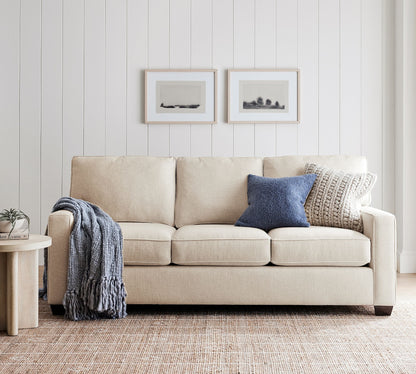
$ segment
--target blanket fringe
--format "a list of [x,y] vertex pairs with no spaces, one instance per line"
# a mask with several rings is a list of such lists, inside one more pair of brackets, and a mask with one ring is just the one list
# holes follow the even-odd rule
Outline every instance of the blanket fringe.
[[103,277],[98,281],[91,278],[83,282],[79,290],[70,290],[65,293],[63,303],[66,313],[67,318],[75,321],[82,320],[92,320],[100,318],[123,318],[127,316],[126,309],[126,304],[125,300],[127,295],[124,284],[121,280],[116,277]]

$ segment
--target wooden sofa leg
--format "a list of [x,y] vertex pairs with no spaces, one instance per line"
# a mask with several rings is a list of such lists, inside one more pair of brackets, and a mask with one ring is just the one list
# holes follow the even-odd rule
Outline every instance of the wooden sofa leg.
[[56,304],[58,305],[52,304],[51,303],[50,307],[53,315],[63,315],[65,314],[65,310],[63,306],[64,305]]
[[393,306],[374,306],[375,310],[375,315],[378,316],[390,316],[392,312],[393,308]]

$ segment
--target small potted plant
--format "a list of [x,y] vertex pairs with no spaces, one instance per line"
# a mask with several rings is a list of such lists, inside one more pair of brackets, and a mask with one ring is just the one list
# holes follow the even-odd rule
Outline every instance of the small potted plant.
[[0,239],[29,239],[29,233],[30,219],[22,210],[10,208],[9,210],[5,209],[0,212]]

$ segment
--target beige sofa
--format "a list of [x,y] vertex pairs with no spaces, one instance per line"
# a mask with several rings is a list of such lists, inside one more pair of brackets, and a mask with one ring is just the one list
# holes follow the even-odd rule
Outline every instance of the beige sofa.
[[[247,206],[247,174],[252,174],[270,177],[283,177],[303,174],[304,164],[309,161],[352,172],[366,172],[367,166],[365,158],[353,156],[286,156],[266,158],[178,158],[135,157],[75,157],[72,162],[71,196],[89,201],[98,205],[120,224],[124,238],[124,266],[123,275],[128,295],[127,304],[198,304],[309,305],[374,305],[376,314],[390,314],[395,301],[396,277],[396,239],[395,217],[391,214],[365,205],[362,209],[364,234],[345,229],[326,227],[294,228],[279,228],[266,232],[255,228],[237,227],[233,225]],[[48,299],[53,311],[57,311],[66,289],[69,237],[73,222],[73,215],[66,211],[58,211],[49,216],[49,234],[53,239],[49,252]],[[371,199],[368,195],[363,203],[368,205]]]

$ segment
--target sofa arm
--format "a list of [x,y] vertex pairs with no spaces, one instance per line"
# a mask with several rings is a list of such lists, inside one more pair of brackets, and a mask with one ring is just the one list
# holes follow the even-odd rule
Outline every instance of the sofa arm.
[[52,245],[48,250],[48,286],[47,284],[48,300],[48,304],[62,304],[67,285],[67,273],[68,265],[69,243],[70,234],[74,223],[74,218],[72,213],[68,211],[62,210],[53,213],[49,216],[48,225],[48,235],[52,237]]
[[361,211],[364,228],[364,234],[371,239],[371,259],[370,266],[373,270],[374,288],[374,306],[394,306],[396,297],[396,221],[395,216],[387,212],[377,209],[369,207],[363,207]]

